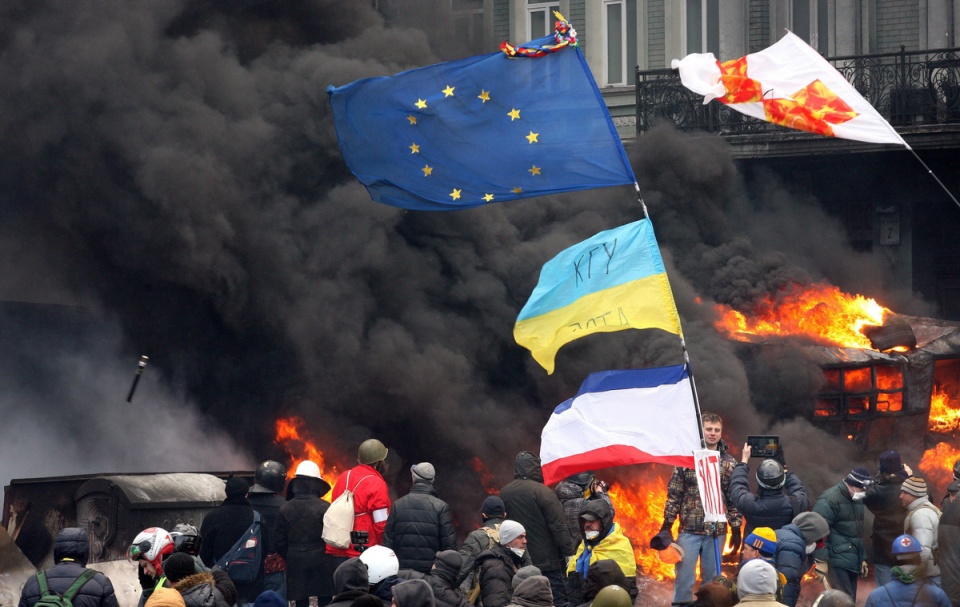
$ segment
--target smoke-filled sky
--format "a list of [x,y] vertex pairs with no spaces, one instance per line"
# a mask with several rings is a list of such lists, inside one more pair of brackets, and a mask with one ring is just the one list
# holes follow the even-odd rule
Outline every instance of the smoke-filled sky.
[[[547,259],[580,240],[643,216],[632,187],[598,190],[445,213],[408,212],[374,203],[347,170],[338,149],[325,87],[453,58],[463,49],[433,33],[451,30],[421,21],[435,3],[411,1],[411,10],[388,20],[363,1],[124,1],[49,2],[25,0],[0,4],[0,218],[0,300],[51,304],[31,313],[9,303],[3,308],[0,377],[0,480],[92,472],[251,469],[259,459],[284,456],[270,441],[277,416],[299,415],[341,464],[350,465],[358,442],[375,435],[393,450],[395,469],[428,459],[438,466],[438,489],[452,500],[460,518],[471,522],[483,496],[470,459],[478,456],[503,483],[511,477],[514,453],[539,447],[539,432],[553,406],[572,395],[589,371],[680,363],[676,337],[651,331],[601,334],[562,348],[556,374],[549,377],[512,338],[513,323]],[[926,313],[929,307],[884,283],[882,260],[850,250],[841,224],[772,175],[740,176],[723,141],[656,129],[630,145],[628,150],[668,265],[704,409],[719,411],[735,441],[768,430],[772,419],[809,413],[822,376],[798,349],[747,368],[711,326],[711,301],[742,305],[793,280],[827,280],[847,291],[864,293],[903,313]],[[785,437],[788,463],[821,490],[856,463],[852,449],[795,418],[772,427]],[[151,357],[132,404],[124,402],[141,353]],[[409,475],[400,474],[397,490],[404,492]]]

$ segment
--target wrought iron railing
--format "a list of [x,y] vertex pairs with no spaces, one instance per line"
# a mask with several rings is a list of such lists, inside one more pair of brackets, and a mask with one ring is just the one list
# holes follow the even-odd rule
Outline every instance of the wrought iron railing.
[[[960,123],[960,48],[931,51],[906,52],[840,57],[828,59],[895,128],[929,124]],[[636,126],[638,134],[663,121],[669,121],[682,130],[700,130],[730,134],[744,134],[787,130],[782,127],[746,116],[714,100],[704,106],[701,96],[690,91],[681,84],[678,71],[670,69],[636,71]]]

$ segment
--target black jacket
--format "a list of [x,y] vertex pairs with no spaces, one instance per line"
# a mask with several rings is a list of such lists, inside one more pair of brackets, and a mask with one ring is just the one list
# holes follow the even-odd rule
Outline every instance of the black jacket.
[[953,605],[960,605],[960,499],[948,504],[943,511],[938,524],[939,565],[941,573],[942,587]]
[[263,525],[268,532],[265,537],[264,549],[266,554],[275,553],[276,551],[274,543],[275,542],[274,533],[278,511],[287,501],[277,493],[255,493],[251,491],[247,498],[250,505],[253,509],[260,513],[263,520]]
[[436,607],[468,607],[469,605],[457,583],[457,578],[462,565],[462,558],[459,553],[453,550],[446,550],[438,553],[434,562],[434,569],[423,578],[429,583],[434,593]]
[[517,569],[523,565],[523,561],[509,549],[499,544],[492,548],[481,552],[476,561],[479,572],[480,598],[484,607],[503,607],[509,603],[513,593],[512,580]]
[[427,481],[417,481],[412,486],[409,493],[395,502],[390,511],[384,531],[383,545],[393,549],[398,559],[400,568],[410,569],[424,573],[429,572],[438,551],[456,549],[456,534],[449,506],[437,497],[433,485]]
[[329,485],[320,479],[309,477],[295,477],[291,482],[293,498],[282,506],[277,516],[274,544],[277,552],[286,560],[287,599],[292,600],[303,600],[315,595],[325,601],[334,594],[333,574],[337,566],[336,557],[326,554],[326,544],[322,538],[323,526],[323,517],[330,505],[319,497],[329,491]]
[[[204,517],[200,529],[202,543],[199,555],[206,566],[211,567],[224,555],[228,552],[253,523],[254,511],[245,497],[228,497],[221,505],[213,509]],[[257,579],[251,584],[235,584],[241,602],[253,602],[263,590],[263,572],[261,566]],[[261,525],[264,545],[269,543],[269,533],[265,525]]]
[[335,595],[328,607],[349,607],[358,598],[368,596],[374,596],[369,593],[368,573],[366,565],[358,558],[354,557],[343,562],[335,569],[333,579]]
[[899,499],[900,489],[904,479],[896,474],[884,474],[878,476],[875,482],[867,488],[865,497],[862,503],[874,514],[874,520],[872,532],[872,559],[874,564],[893,565],[892,550],[893,541],[903,533],[906,511]]
[[[78,528],[67,528],[60,532],[55,542],[54,551],[55,565],[46,571],[48,589],[62,594],[85,571],[89,553],[89,544],[86,532]],[[111,581],[103,573],[98,573],[85,584],[73,600],[74,607],[119,607]],[[20,595],[19,607],[31,607],[40,597],[39,583],[36,574],[27,580]]]
[[504,502],[508,518],[522,524],[527,534],[527,545],[533,564],[544,572],[558,571],[563,569],[565,557],[572,556],[576,549],[564,518],[564,512],[556,493],[544,485],[540,459],[533,452],[522,452],[516,456],[515,469],[515,479],[503,488],[500,496]]
[[764,527],[776,530],[791,523],[795,516],[809,509],[810,501],[805,489],[798,476],[790,471],[786,473],[784,486],[780,489],[769,489],[759,486],[757,494],[751,493],[749,483],[749,465],[739,462],[732,472],[729,488],[731,503],[744,518],[742,536],[744,540],[755,528]]

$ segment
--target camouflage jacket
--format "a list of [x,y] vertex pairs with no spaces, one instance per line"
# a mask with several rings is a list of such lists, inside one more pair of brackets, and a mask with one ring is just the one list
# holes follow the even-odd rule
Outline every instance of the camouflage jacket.
[[[695,470],[676,466],[668,485],[667,497],[664,512],[664,522],[672,525],[679,515],[680,524],[678,533],[706,535],[711,533],[704,521],[705,515],[701,500]],[[731,527],[738,528],[742,523],[742,516],[731,504],[729,486],[733,470],[736,466],[736,459],[727,452],[728,445],[721,439],[718,448],[721,454],[720,470],[721,474],[721,484],[725,501],[727,521]],[[721,534],[726,534],[726,525],[720,522],[717,531]]]

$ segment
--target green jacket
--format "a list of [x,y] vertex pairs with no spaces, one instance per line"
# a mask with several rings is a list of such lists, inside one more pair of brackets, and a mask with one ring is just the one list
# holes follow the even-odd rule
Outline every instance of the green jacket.
[[827,537],[824,548],[814,553],[817,560],[826,560],[830,568],[838,568],[859,573],[862,562],[867,560],[863,542],[864,528],[864,506],[862,502],[854,502],[851,498],[846,484],[842,481],[821,494],[814,506],[813,511],[823,516],[829,525],[830,533]]

